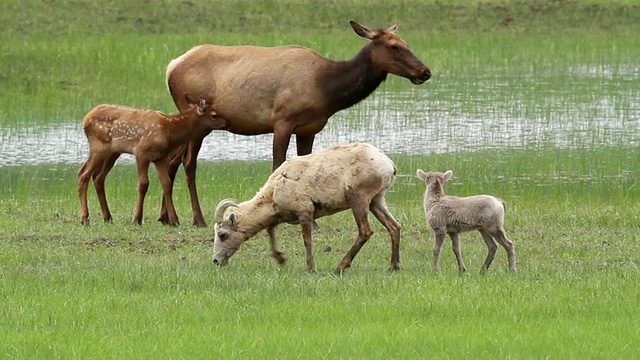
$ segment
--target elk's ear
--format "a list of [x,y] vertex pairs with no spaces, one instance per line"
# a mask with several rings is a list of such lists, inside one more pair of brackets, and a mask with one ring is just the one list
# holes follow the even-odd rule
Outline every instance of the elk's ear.
[[366,26],[360,24],[352,20],[349,20],[351,26],[356,33],[357,34],[361,37],[371,40],[376,34],[377,33]]
[[424,181],[426,181],[426,173],[421,169],[417,169],[416,173],[417,177]]
[[398,29],[398,26],[399,25],[395,24],[391,26],[386,30],[394,33],[396,33]]
[[198,100],[197,100],[187,93],[185,93],[185,99],[188,104],[190,104],[195,105],[199,103]]
[[446,182],[448,180],[452,177],[453,173],[452,170],[448,170],[444,173],[443,178]]
[[198,104],[198,115],[203,115],[206,111],[208,106],[205,100],[201,98]]
[[235,213],[231,213],[229,217],[229,223],[232,230],[235,231],[237,230],[237,220],[236,215]]

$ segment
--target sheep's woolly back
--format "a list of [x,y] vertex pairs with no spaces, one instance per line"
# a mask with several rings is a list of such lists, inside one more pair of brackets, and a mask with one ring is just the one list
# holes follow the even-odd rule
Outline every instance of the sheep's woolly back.
[[482,228],[496,229],[502,226],[504,222],[504,206],[502,201],[490,195],[480,195],[465,197],[444,196],[425,210],[429,225],[436,231],[443,232],[454,232],[456,233],[475,230]]
[[334,146],[316,153],[291,159],[283,163],[270,177],[262,191],[271,192],[276,209],[285,213],[290,211],[307,210],[315,208],[316,215],[326,215],[349,208],[346,197],[352,194],[370,199],[383,192],[393,184],[397,170],[394,164],[387,156],[371,145],[362,143],[351,144]]

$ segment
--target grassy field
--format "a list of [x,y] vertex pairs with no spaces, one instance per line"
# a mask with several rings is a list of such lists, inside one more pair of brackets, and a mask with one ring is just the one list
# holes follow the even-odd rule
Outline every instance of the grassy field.
[[[183,226],[166,228],[156,222],[161,190],[152,174],[143,226],[131,224],[136,192],[135,169],[130,165],[116,166],[107,180],[107,191],[115,222],[103,225],[92,189],[89,200],[92,224],[80,226],[76,174],[79,164],[65,163],[0,167],[0,358],[208,358],[218,356],[237,358],[635,358],[640,351],[637,314],[640,253],[640,162],[637,146],[613,140],[610,145],[593,147],[582,143],[534,148],[414,155],[390,154],[401,172],[386,202],[403,227],[400,272],[387,272],[391,246],[383,228],[374,222],[375,234],[344,275],[332,272],[353,241],[357,230],[349,212],[320,220],[314,238],[317,273],[305,273],[303,244],[297,226],[283,224],[277,233],[289,263],[279,267],[270,257],[265,233],[244,245],[224,269],[211,264],[213,229],[190,227],[190,208],[183,173],[179,174],[174,195]],[[446,99],[459,99],[464,113],[484,114],[483,103],[465,101],[485,97],[488,85],[503,84],[503,78],[486,77],[497,67],[519,82],[497,92],[525,94],[526,112],[513,117],[549,116],[554,98],[589,119],[603,115],[586,105],[609,93],[623,100],[614,105],[631,125],[638,120],[633,110],[638,101],[623,95],[637,92],[637,71],[621,77],[622,69],[640,66],[640,8],[634,1],[398,1],[392,7],[381,1],[312,2],[292,1],[166,1],[160,2],[8,1],[0,14],[0,125],[2,130],[78,121],[94,105],[105,102],[175,111],[163,83],[165,63],[193,45],[204,42],[265,44],[301,43],[335,59],[350,58],[363,44],[346,25],[349,18],[377,27],[399,22],[401,34],[435,74],[426,86],[435,109]],[[458,275],[449,243],[444,247],[439,275],[430,274],[432,234],[426,225],[421,207],[424,186],[414,175],[417,168],[455,171],[445,191],[458,195],[493,193],[509,202],[505,228],[516,244],[519,272],[510,274],[501,248],[489,273],[477,274],[487,251],[478,233],[463,234],[462,249],[469,273]],[[216,204],[221,198],[249,199],[270,173],[266,161],[200,163],[198,177],[202,205],[209,224]],[[563,70],[572,64],[612,70],[575,84]],[[384,89],[391,92],[409,87],[405,79],[390,78]],[[363,121],[357,110],[349,120],[356,126]]]

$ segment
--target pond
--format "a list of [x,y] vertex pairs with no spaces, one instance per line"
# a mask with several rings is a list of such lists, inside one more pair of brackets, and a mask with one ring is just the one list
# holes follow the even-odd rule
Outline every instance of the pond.
[[[332,117],[323,131],[316,137],[315,150],[335,144],[359,141],[373,143],[388,154],[422,154],[473,151],[491,149],[534,149],[546,147],[573,148],[585,148],[614,146],[635,147],[640,145],[640,84],[640,71],[637,66],[580,65],[562,69],[534,72],[514,76],[498,69],[492,69],[473,78],[456,78],[451,74],[445,74],[422,86],[403,85],[399,91],[390,91],[385,84],[371,96],[352,108],[339,112]],[[88,147],[79,119],[48,125],[16,125],[0,127],[0,166],[55,163],[81,164],[87,157]],[[208,161],[239,160],[270,160],[272,135],[240,136],[217,130],[206,138],[199,158]],[[295,155],[295,141],[291,142],[288,157]],[[120,162],[133,162],[132,156],[123,155]]]

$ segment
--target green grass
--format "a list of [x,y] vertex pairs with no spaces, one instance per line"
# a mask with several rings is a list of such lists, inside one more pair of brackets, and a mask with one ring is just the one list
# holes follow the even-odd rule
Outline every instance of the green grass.
[[[637,115],[640,7],[633,1],[402,1],[394,3],[361,0],[313,2],[299,1],[219,1],[107,2],[6,0],[0,15],[0,124],[3,131],[79,121],[90,108],[104,102],[175,111],[163,82],[166,63],[192,46],[201,43],[280,45],[290,43],[304,44],[335,60],[352,57],[363,44],[346,23],[352,18],[375,27],[400,22],[400,33],[431,68],[435,77],[419,89],[394,76],[368,102],[407,111],[400,124],[439,121],[441,112],[471,119],[507,118],[506,130],[532,118],[587,124],[558,147],[551,134],[539,143],[523,143],[520,149],[493,149],[489,143],[472,152],[392,156],[400,172],[386,202],[402,225],[401,272],[387,272],[391,246],[383,228],[373,220],[375,233],[343,276],[332,271],[354,241],[356,229],[349,211],[319,220],[320,229],[313,234],[317,273],[305,272],[304,248],[297,225],[281,225],[277,235],[289,262],[280,267],[269,256],[267,235],[261,233],[242,247],[225,268],[216,268],[211,262],[213,229],[191,227],[189,200],[182,170],[176,182],[175,201],[182,226],[165,227],[156,222],[162,193],[153,173],[142,227],[131,224],[136,192],[136,174],[133,165],[116,165],[106,182],[114,222],[102,224],[94,189],[89,190],[90,226],[80,226],[76,176],[79,163],[0,167],[0,358],[559,358],[635,358],[639,352],[637,312],[640,251],[640,160],[634,135],[612,133],[597,120],[614,118],[634,128]],[[421,209],[424,186],[415,176],[415,169],[455,171],[445,190],[452,195],[492,194],[507,200],[506,231],[517,247],[518,273],[508,273],[505,252],[500,248],[489,273],[477,274],[487,251],[478,233],[462,234],[462,250],[469,272],[459,276],[449,242],[442,253],[440,274],[430,274],[432,236]],[[198,185],[205,218],[211,224],[215,205],[223,198],[249,199],[269,176],[269,161],[199,163]],[[359,129],[378,114],[362,105],[344,112],[349,129]],[[416,104],[428,102],[427,111]]]
[[[79,225],[73,166],[9,168],[0,198],[2,211],[0,291],[3,340],[0,353],[9,357],[197,357],[218,355],[236,357],[352,357],[385,358],[392,356],[416,358],[505,357],[604,357],[631,358],[638,351],[635,301],[640,294],[631,284],[639,276],[639,192],[632,176],[603,152],[594,152],[569,166],[553,157],[568,158],[582,154],[545,154],[540,158],[525,152],[498,159],[487,153],[420,157],[393,156],[402,173],[388,198],[390,208],[403,225],[402,270],[394,274],[386,271],[390,250],[388,239],[380,225],[374,222],[375,234],[343,276],[333,275],[333,269],[354,240],[355,226],[348,212],[319,220],[321,229],[314,233],[317,274],[305,273],[304,250],[297,225],[282,225],[278,233],[289,262],[280,268],[269,256],[265,233],[246,243],[224,269],[211,265],[212,230],[183,226],[172,228],[156,224],[159,192],[157,181],[151,188],[145,221],[142,227],[131,225],[135,178],[133,166],[117,166],[107,184],[115,219],[113,224],[100,223],[95,195],[89,198],[94,221],[87,228]],[[464,195],[480,191],[499,195],[509,202],[506,224],[509,236],[516,242],[520,271],[511,275],[506,268],[506,256],[501,249],[490,271],[481,277],[477,272],[486,252],[478,233],[463,234],[463,251],[470,273],[458,276],[449,243],[442,255],[440,275],[429,274],[432,233],[426,228],[420,204],[424,186],[411,173],[425,163],[436,169],[455,168],[457,177],[446,188],[450,194]],[[244,200],[252,195],[268,174],[269,163],[202,163],[200,188],[208,221],[217,201],[229,195]],[[594,177],[588,183],[570,178],[558,185],[537,187],[534,181],[511,182],[505,179],[522,170],[524,162],[546,174]],[[184,186],[179,183],[179,212],[186,222],[189,211]],[[506,176],[500,179],[490,178],[482,167],[493,161],[495,172]],[[619,172],[612,180],[600,175]],[[548,169],[535,162],[546,160]],[[621,150],[621,158],[632,154]],[[542,174],[528,174],[538,180]]]

